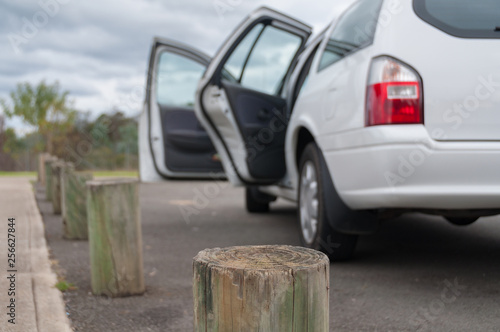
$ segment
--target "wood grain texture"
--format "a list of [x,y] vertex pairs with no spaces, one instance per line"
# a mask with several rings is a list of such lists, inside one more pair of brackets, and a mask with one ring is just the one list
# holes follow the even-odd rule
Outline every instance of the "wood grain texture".
[[141,294],[145,292],[143,269],[142,244],[138,190],[138,181],[133,179],[112,179],[114,180],[87,181],[87,209],[91,271],[91,284],[93,293],[97,295],[105,295],[111,297],[120,297]]
[[45,185],[46,172],[45,169],[45,160],[50,157],[50,155],[46,153],[40,153],[38,156],[38,182],[43,185]]
[[52,169],[51,164],[56,161],[56,158],[55,158],[51,156],[47,156],[44,162],[45,166],[45,190],[46,200],[48,201],[52,201]]
[[195,327],[195,332],[251,332],[255,331],[304,332],[327,332],[329,328],[329,261],[326,255],[316,251],[300,247],[282,246],[251,246],[220,249],[208,249],[201,252],[194,258],[193,273],[193,284]]
[[59,215],[62,213],[61,206],[61,176],[62,168],[66,165],[60,161],[55,162],[51,163],[51,193],[53,209],[54,214]]
[[64,227],[66,220],[67,213],[67,209],[66,194],[67,190],[66,186],[67,178],[69,174],[75,172],[75,168],[73,163],[67,163],[67,167],[63,168],[61,174],[61,210],[63,222],[63,227]]
[[63,183],[62,188],[62,206],[63,224],[64,236],[66,239],[77,240],[88,240],[88,235],[87,208],[86,205],[87,197],[86,182],[93,179],[92,173],[88,173],[74,172],[74,169],[66,168],[63,172],[62,179]]

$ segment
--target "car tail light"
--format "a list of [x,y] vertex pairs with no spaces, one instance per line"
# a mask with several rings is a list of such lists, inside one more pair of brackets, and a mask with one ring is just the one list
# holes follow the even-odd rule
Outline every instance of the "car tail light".
[[423,110],[422,83],[418,73],[408,66],[396,60],[389,57],[381,57],[373,60],[370,71],[367,89],[366,111],[367,117],[367,126],[383,125],[390,124],[416,124],[423,123]]

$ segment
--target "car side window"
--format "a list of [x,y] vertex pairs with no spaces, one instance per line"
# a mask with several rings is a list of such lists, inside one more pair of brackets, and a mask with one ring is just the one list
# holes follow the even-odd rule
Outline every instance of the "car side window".
[[224,77],[232,81],[240,82],[243,72],[244,67],[247,61],[249,53],[250,53],[253,46],[257,40],[261,33],[264,28],[264,24],[257,24],[244,38],[238,45],[234,50],[229,58],[225,64],[223,69],[224,73]]
[[302,44],[302,38],[290,33],[270,25],[259,24],[251,30],[237,47],[231,55],[224,67],[243,87],[247,88],[271,95],[276,95],[280,92],[283,81],[298,50]]
[[376,29],[377,23],[383,0],[360,0],[346,11],[339,20],[334,29],[323,52],[318,69],[320,71],[328,67],[353,52],[372,44]]
[[163,105],[175,107],[194,107],[194,102],[195,94],[198,82],[202,76],[206,68],[204,65],[183,56],[168,52],[163,52],[160,56],[157,66],[156,81],[156,98],[158,103]]

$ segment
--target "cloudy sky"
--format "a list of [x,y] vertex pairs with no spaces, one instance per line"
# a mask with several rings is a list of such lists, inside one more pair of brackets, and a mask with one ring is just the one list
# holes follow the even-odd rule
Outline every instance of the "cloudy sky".
[[[35,84],[43,80],[52,83],[57,80],[64,90],[70,91],[76,109],[96,114],[118,108],[130,115],[137,115],[141,110],[147,63],[151,42],[154,36],[166,37],[192,45],[212,55],[232,30],[249,12],[263,5],[279,10],[313,26],[316,32],[329,24],[342,8],[348,5],[353,0],[316,0],[312,2],[297,0],[162,0],[91,0],[87,1],[67,0],[0,0],[0,98],[7,98],[17,83],[26,81]],[[24,129],[19,120],[8,120],[7,124],[20,130]]]

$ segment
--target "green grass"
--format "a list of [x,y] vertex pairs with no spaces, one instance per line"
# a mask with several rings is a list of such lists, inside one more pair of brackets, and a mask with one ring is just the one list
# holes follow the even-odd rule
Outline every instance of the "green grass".
[[[131,177],[138,178],[138,171],[95,171],[94,173],[93,171],[94,177]],[[37,173],[35,172],[6,172],[0,171],[0,177],[37,177]]]
[[62,292],[63,292],[75,290],[78,288],[72,283],[68,283],[68,282],[64,280],[60,280],[55,286],[56,288]]
[[38,173],[34,172],[6,172],[0,171],[0,177],[36,177]]

